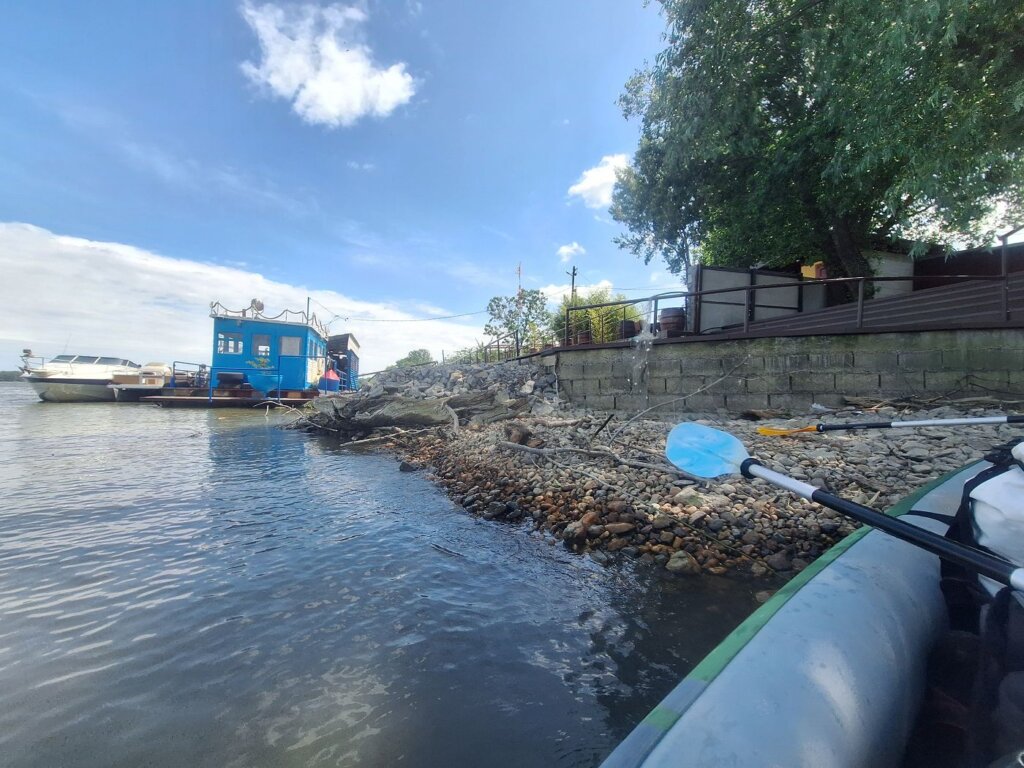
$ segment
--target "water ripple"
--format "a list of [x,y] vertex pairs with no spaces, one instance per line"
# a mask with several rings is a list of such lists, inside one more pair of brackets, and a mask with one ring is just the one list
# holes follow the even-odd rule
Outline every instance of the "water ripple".
[[[750,590],[741,585],[681,589],[646,572],[606,570],[521,529],[482,523],[464,514],[421,477],[400,472],[388,457],[340,452],[327,442],[276,429],[262,414],[168,411],[142,406],[38,404],[11,388],[0,401],[0,463],[9,468],[0,481],[0,736],[1,763],[12,766],[162,766],[393,765],[588,766],[598,762],[695,659],[747,611]],[[736,607],[712,615],[705,608],[725,596]]]

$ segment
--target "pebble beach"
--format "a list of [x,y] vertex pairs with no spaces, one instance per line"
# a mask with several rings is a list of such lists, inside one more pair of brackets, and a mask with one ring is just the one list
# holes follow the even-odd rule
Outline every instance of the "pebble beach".
[[[492,521],[533,527],[571,550],[606,564],[617,558],[635,558],[680,575],[746,573],[756,577],[797,573],[858,525],[838,514],[763,482],[738,477],[703,482],[679,472],[664,459],[665,436],[680,421],[694,421],[734,434],[764,465],[846,498],[882,511],[925,484],[967,464],[1020,432],[1008,425],[936,427],[763,436],[756,431],[759,426],[794,428],[825,422],[954,418],[1001,414],[997,408],[946,404],[920,408],[881,406],[867,410],[855,408],[763,420],[722,413],[644,414],[640,417],[583,411],[559,400],[555,377],[522,362],[495,366],[437,366],[392,372],[362,397],[380,396],[385,391],[417,400],[484,391],[493,394],[496,403],[521,404],[517,411],[446,428],[395,431],[371,442],[397,454],[404,470],[424,471],[468,513]],[[328,425],[314,419],[304,425],[315,430]]]

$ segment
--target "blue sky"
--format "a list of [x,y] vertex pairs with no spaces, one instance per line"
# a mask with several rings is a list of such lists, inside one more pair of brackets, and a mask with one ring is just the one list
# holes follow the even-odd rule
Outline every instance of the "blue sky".
[[255,295],[274,311],[278,300],[298,308],[311,293],[336,332],[354,330],[371,367],[389,363],[415,346],[449,351],[481,338],[485,315],[431,322],[393,322],[483,310],[490,296],[514,293],[520,262],[523,286],[558,294],[574,264],[585,287],[605,281],[635,297],[677,285],[660,264],[647,267],[611,243],[620,228],[606,213],[613,168],[634,150],[639,126],[624,121],[615,102],[627,78],[662,48],[658,8],[621,0],[577,2],[371,2],[344,4],[174,2],[8,3],[0,12],[0,180],[0,268],[12,275],[0,315],[0,368],[12,368],[23,345],[49,356],[67,350],[163,359],[208,353],[210,322],[203,309],[212,300],[244,305]]

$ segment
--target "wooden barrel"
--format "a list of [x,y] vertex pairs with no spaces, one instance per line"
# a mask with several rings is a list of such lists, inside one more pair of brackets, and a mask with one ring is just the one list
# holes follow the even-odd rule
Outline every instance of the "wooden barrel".
[[661,310],[659,316],[659,323],[660,329],[665,337],[670,337],[682,335],[686,328],[686,320],[685,309],[681,307],[675,308],[666,308]]
[[633,320],[622,320],[619,324],[619,338],[624,339],[630,339],[638,334],[637,322]]
[[577,343],[581,345],[587,344],[591,343],[591,331],[580,331],[577,336]]

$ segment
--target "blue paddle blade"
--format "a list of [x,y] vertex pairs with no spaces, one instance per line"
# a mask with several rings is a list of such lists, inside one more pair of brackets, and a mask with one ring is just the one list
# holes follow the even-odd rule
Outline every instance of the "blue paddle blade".
[[697,477],[710,478],[739,472],[741,463],[750,456],[741,442],[731,434],[695,423],[681,423],[672,429],[668,437],[665,452],[669,461],[678,468]]

